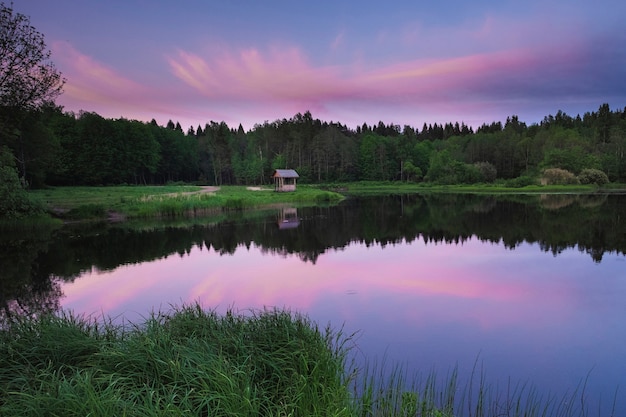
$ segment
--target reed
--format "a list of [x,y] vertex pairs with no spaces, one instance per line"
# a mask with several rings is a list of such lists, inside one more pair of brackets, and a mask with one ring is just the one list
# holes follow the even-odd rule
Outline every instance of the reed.
[[456,366],[441,379],[434,370],[424,376],[420,373],[408,374],[402,366],[383,362],[366,363],[358,372],[351,385],[354,400],[353,411],[355,416],[452,417],[596,417],[615,416],[617,390],[611,404],[591,404],[585,399],[586,380],[581,381],[580,385],[573,390],[560,395],[539,392],[534,385],[527,383],[513,384],[510,380],[505,387],[494,386],[488,383],[487,375],[478,367],[478,360],[471,374],[462,382]]

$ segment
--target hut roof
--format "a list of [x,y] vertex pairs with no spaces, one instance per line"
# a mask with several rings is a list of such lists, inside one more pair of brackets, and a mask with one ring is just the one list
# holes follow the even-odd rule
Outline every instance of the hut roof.
[[295,170],[291,169],[276,169],[274,173],[273,177],[292,178],[299,178],[299,176]]

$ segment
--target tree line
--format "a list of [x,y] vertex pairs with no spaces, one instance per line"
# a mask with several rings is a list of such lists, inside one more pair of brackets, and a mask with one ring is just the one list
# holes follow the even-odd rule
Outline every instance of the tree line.
[[126,119],[106,119],[93,112],[65,113],[61,107],[50,104],[25,112],[15,135],[3,135],[0,144],[8,147],[19,161],[20,176],[32,186],[59,185],[159,184],[182,181],[216,185],[263,184],[268,182],[275,168],[295,168],[305,183],[321,183],[369,180],[378,181],[424,181],[443,184],[492,182],[501,179],[513,185],[534,181],[546,168],[557,168],[578,175],[585,169],[601,170],[610,181],[626,182],[626,110],[611,110],[608,104],[602,104],[597,110],[573,117],[562,112],[547,116],[539,123],[528,126],[516,116],[509,117],[504,124],[497,122],[483,125],[474,130],[463,123],[425,124],[421,129],[382,123],[358,126],[354,129],[336,122],[327,122],[313,118],[310,112],[299,113],[291,118],[258,124],[246,132],[241,125],[234,129],[223,122],[210,122],[184,132],[179,123],[168,122],[166,126]]

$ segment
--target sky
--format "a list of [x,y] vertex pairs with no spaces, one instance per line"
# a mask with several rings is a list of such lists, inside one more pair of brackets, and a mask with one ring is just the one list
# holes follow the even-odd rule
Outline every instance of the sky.
[[317,1],[172,0],[13,0],[14,11],[30,16],[30,24],[43,34],[53,62],[67,80],[63,95],[56,100],[67,112],[91,111],[108,118],[123,118],[167,124],[169,120],[180,123],[184,130],[214,121],[246,128],[310,111],[314,118],[350,126],[383,123],[421,128],[424,123],[462,122],[474,127],[515,116],[530,125],[559,110],[573,116],[596,110],[605,102],[613,109],[626,108],[626,3],[622,0],[549,0],[509,1],[463,0]]

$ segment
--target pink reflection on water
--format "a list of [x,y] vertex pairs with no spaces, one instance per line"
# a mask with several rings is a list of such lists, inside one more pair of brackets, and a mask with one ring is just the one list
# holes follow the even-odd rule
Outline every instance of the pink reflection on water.
[[597,392],[613,392],[616,385],[625,383],[626,361],[615,362],[616,358],[623,357],[623,342],[626,338],[625,316],[626,274],[623,256],[606,255],[601,264],[595,264],[589,256],[570,248],[557,256],[541,251],[537,245],[523,244],[511,251],[500,245],[471,239],[461,244],[436,244],[419,241],[384,246],[354,243],[340,250],[329,250],[318,257],[316,263],[305,262],[294,255],[269,254],[253,245],[248,249],[241,245],[233,255],[221,255],[212,250],[194,248],[185,256],[174,255],[149,263],[121,266],[112,271],[90,272],[61,287],[65,295],[62,305],[79,313],[104,315],[138,322],[153,310],[168,310],[170,306],[198,301],[206,308],[223,312],[230,308],[237,310],[283,307],[306,314],[322,326],[330,322],[334,328],[344,325],[347,334],[359,330],[358,351],[368,358],[386,356],[422,370],[438,369],[444,373],[458,363],[467,375],[477,357],[486,362],[488,375],[505,384],[508,380],[534,383],[548,391],[574,389],[591,369],[595,372],[589,382],[597,387]]
[[241,309],[271,307],[284,307],[303,312],[331,309],[341,313],[340,320],[348,320],[362,314],[362,309],[367,308],[390,320],[398,320],[398,310],[402,311],[401,320],[410,320],[413,325],[431,323],[434,309],[441,320],[459,320],[489,328],[514,325],[523,327],[549,312],[552,320],[563,319],[576,308],[578,296],[575,286],[563,286],[562,281],[568,273],[566,266],[553,273],[551,262],[554,258],[529,245],[517,249],[514,255],[502,247],[473,240],[460,245],[439,245],[416,242],[385,247],[353,244],[343,250],[331,251],[320,256],[315,264],[304,262],[295,256],[266,255],[256,246],[238,248],[235,254],[221,256],[212,250],[194,248],[187,256],[172,255],[154,262],[122,266],[112,271],[87,273],[73,283],[63,285],[64,307],[89,314],[102,312],[112,316],[145,314],[154,309],[167,308],[171,305],[199,301],[203,306],[223,311],[230,307]]

